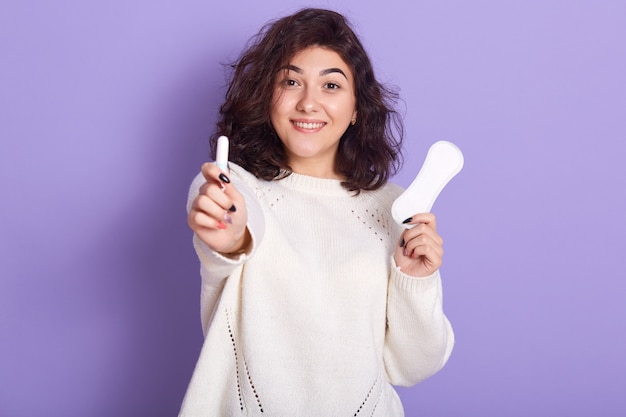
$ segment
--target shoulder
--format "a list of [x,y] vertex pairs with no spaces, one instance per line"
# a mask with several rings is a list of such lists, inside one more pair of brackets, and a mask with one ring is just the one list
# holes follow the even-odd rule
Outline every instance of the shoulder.
[[377,190],[364,192],[360,193],[367,199],[371,199],[377,201],[382,205],[390,207],[393,202],[404,190],[402,187],[394,183],[388,182]]
[[399,185],[398,185],[394,183],[388,182],[382,187],[381,187],[380,191],[390,196],[394,199],[398,197],[404,190],[404,188]]
[[251,182],[255,183],[260,181],[259,179],[242,167],[232,162],[228,162],[231,177],[238,179],[243,182],[247,183],[251,183]]

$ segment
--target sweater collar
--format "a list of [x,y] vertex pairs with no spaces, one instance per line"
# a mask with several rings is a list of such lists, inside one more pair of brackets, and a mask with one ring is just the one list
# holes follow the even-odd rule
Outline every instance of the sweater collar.
[[277,181],[284,187],[303,192],[328,195],[340,195],[344,196],[350,192],[341,186],[341,180],[320,178],[296,173],[293,172],[286,177]]

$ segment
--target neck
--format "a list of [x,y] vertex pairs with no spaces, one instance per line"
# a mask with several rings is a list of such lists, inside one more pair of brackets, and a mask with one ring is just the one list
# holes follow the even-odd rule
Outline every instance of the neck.
[[343,180],[346,178],[336,170],[334,166],[324,162],[317,163],[310,161],[306,163],[300,163],[297,161],[290,161],[289,165],[294,173],[318,178],[329,179]]

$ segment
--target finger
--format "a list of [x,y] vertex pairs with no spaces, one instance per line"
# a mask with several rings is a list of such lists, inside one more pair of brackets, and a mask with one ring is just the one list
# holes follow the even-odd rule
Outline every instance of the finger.
[[423,256],[435,256],[441,258],[443,255],[443,246],[441,245],[435,240],[429,236],[425,235],[420,235],[405,242],[403,255],[412,257]]
[[416,225],[422,223],[428,225],[436,231],[436,216],[431,213],[417,213],[403,221],[403,224],[412,225]]
[[232,189],[228,192],[226,192],[221,188],[214,184],[208,184],[205,189],[203,193],[205,195],[210,199],[222,209],[233,213],[237,211],[234,200],[229,194],[233,194],[233,187],[229,187]]
[[432,228],[430,224],[421,223],[410,229],[404,230],[402,237],[405,241],[409,241],[420,236],[427,236],[439,245],[443,245],[443,240],[436,230]]
[[433,271],[439,268],[442,264],[442,257],[434,253],[427,250],[421,250],[426,248],[419,247],[409,257],[420,263],[424,266],[430,271]]
[[[194,223],[200,227],[207,227],[212,228],[216,226],[213,221],[207,218],[211,218],[218,223],[216,227],[221,227],[220,222],[224,222],[228,224],[232,224],[232,216],[236,210],[232,201],[216,184],[206,183],[200,187],[199,194],[194,200],[192,204],[191,211],[195,212],[190,218],[189,223],[193,229]],[[202,215],[208,217],[203,219]]]
[[442,265],[442,254],[437,253],[431,248],[427,246],[417,246],[412,252],[408,253],[405,252],[403,255],[412,260],[412,262],[416,262],[420,264],[432,273]]
[[[218,185],[221,191],[230,197],[235,204],[243,202],[243,198],[236,188],[231,182],[230,176],[223,172],[213,163],[205,163],[202,167],[202,173],[208,183]],[[230,209],[235,208],[232,204],[227,207]]]
[[230,183],[230,178],[223,172],[219,169],[215,163],[204,163],[202,166],[202,173],[207,182],[219,185],[223,189],[225,189],[226,185]]
[[196,233],[203,230],[207,230],[224,229],[227,227],[225,222],[218,217],[217,218],[209,214],[202,210],[192,209],[188,216],[188,223],[191,229]]
[[204,213],[213,217],[218,218],[222,216],[222,212],[226,211],[229,206],[230,202],[229,198],[223,195],[219,190],[215,191],[215,187],[214,185],[210,192],[209,190],[209,195],[202,194],[198,196],[195,202],[195,208],[200,211],[204,212]]

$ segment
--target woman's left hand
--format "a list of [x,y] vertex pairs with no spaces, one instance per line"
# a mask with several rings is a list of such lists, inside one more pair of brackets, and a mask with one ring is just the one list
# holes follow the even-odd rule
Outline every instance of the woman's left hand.
[[395,263],[401,270],[405,274],[417,277],[426,277],[431,275],[439,268],[442,263],[443,249],[443,241],[436,231],[436,217],[431,213],[421,213],[413,216],[407,223],[415,226],[403,232],[394,254]]

